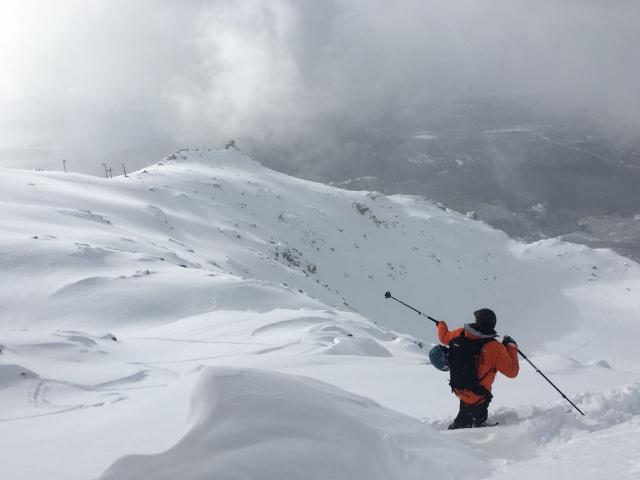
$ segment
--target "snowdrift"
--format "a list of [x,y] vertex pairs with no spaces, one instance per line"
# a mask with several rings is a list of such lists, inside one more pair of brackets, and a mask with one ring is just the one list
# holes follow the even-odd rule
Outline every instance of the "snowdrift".
[[421,480],[425,478],[477,478],[490,470],[474,453],[457,442],[443,437],[418,420],[386,409],[370,400],[308,378],[245,369],[209,368],[203,370],[193,392],[189,431],[173,448],[156,455],[135,455],[120,459],[101,476],[101,480],[171,480],[239,479],[266,480],[332,479],[367,480]]

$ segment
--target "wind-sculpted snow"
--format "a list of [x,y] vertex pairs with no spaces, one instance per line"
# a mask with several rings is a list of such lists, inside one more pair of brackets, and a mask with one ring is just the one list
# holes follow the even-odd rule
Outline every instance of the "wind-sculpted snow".
[[[52,172],[0,171],[0,398],[0,449],[4,471],[10,479],[95,479],[113,465],[111,478],[124,478],[144,465],[171,465],[172,478],[188,478],[186,462],[203,467],[192,476],[225,468],[231,477],[290,466],[278,479],[309,465],[302,476],[326,478],[333,459],[343,472],[376,478],[436,478],[447,476],[478,478],[521,461],[539,461],[555,447],[579,457],[570,447],[591,437],[601,446],[609,430],[632,445],[637,431],[637,387],[619,388],[639,381],[640,266],[612,253],[550,240],[525,246],[482,224],[416,197],[388,197],[372,192],[349,192],[294,178],[266,169],[238,152],[181,151],[148,168],[114,180]],[[502,426],[484,431],[442,433],[457,411],[445,374],[428,366],[427,351],[436,340],[434,325],[382,296],[386,290],[456,327],[470,320],[473,310],[487,305],[498,312],[498,331],[514,336],[522,349],[588,413],[584,420],[566,412],[566,403],[525,363],[516,381],[496,380],[492,410]],[[465,443],[477,452],[469,463],[458,464]],[[353,455],[370,460],[370,465],[354,471]],[[207,370],[198,376],[204,365],[261,370]],[[244,450],[259,453],[255,465],[247,461]],[[244,421],[233,412],[233,404],[245,409]],[[249,380],[262,386],[256,393]]]
[[[515,410],[501,408],[494,417],[502,424],[500,439],[488,438],[481,439],[481,435],[468,439],[466,443],[478,445],[483,441],[482,451],[493,450],[493,457],[524,460],[511,468],[503,475],[499,474],[491,478],[539,478],[540,474],[553,478],[569,478],[578,468],[581,478],[587,479],[618,478],[637,478],[640,473],[640,464],[637,460],[637,452],[640,445],[640,382],[605,393],[585,393],[576,399],[586,413],[585,417],[568,414],[565,405],[560,404],[550,407],[532,407]],[[499,444],[506,448],[500,450]]]
[[[530,349],[565,335],[573,334],[575,354],[585,360],[591,348],[581,349],[579,343],[604,333],[603,318],[613,323],[626,339],[636,329],[634,312],[640,312],[640,267],[608,251],[596,251],[551,240],[529,245],[518,244],[484,225],[415,197],[386,197],[373,193],[349,192],[289,177],[267,169],[236,152],[184,151],[129,177],[109,180],[73,174],[3,170],[0,186],[0,223],[5,234],[0,244],[4,274],[0,281],[0,304],[13,326],[28,326],[36,322],[58,326],[121,325],[144,322],[156,324],[218,308],[240,297],[251,308],[274,308],[278,297],[258,299],[241,289],[215,292],[217,275],[224,274],[273,283],[275,288],[287,286],[334,308],[357,311],[386,326],[423,337],[428,330],[422,319],[382,299],[382,293],[389,289],[433,315],[459,324],[469,320],[470,312],[487,305],[499,312],[500,330],[522,339]],[[609,358],[616,361],[619,348],[611,348]],[[77,298],[87,299],[77,309]]]
[[372,339],[366,338],[360,338],[356,339],[342,337],[344,338],[335,339],[334,344],[325,351],[328,353],[342,355],[357,355],[370,356],[387,357],[391,356],[391,353]]
[[[597,480],[605,478],[638,478],[637,450],[640,445],[640,382],[605,392],[588,392],[573,398],[587,416],[583,417],[569,410],[562,400],[546,405],[533,405],[516,408],[499,408],[491,418],[500,424],[496,428],[445,432],[448,436],[460,440],[479,453],[493,459],[497,471],[489,477],[494,480],[512,478],[539,479],[541,474],[546,478],[558,479],[571,478],[577,474],[580,478]],[[446,422],[435,422],[431,425],[437,429],[446,428]]]
[[370,400],[311,379],[259,371],[222,368],[208,368],[203,370],[193,392],[188,431],[173,448],[159,454],[123,457],[109,468],[101,479],[193,480],[245,478],[256,480],[340,479],[351,480],[404,480],[453,477],[459,479],[475,478],[489,472],[488,468],[471,450],[441,436],[419,421],[384,408]]
[[0,388],[5,388],[21,381],[30,378],[34,378],[38,376],[35,373],[25,368],[16,365],[8,364],[2,364],[0,367]]
[[524,407],[517,410],[504,408],[496,411],[494,418],[504,426],[517,425],[521,434],[519,438],[531,437],[532,442],[539,446],[557,446],[584,434],[598,432],[632,420],[640,415],[640,383],[635,383],[622,388],[604,393],[587,392],[573,398],[585,413],[584,417],[567,413],[567,405],[559,400],[553,407],[545,406]]

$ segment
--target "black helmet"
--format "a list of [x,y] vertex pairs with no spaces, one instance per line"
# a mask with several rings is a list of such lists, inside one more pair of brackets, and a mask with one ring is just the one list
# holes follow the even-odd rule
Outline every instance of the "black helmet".
[[497,320],[495,313],[490,309],[486,308],[482,308],[474,312],[475,322],[477,328],[481,333],[489,335],[496,333],[495,328]]

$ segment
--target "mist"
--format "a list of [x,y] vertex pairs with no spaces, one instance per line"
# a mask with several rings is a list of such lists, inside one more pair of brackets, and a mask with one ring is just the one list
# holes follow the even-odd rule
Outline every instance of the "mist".
[[100,174],[102,162],[140,168],[183,146],[220,148],[231,137],[256,154],[284,168],[286,162],[312,162],[335,145],[375,150],[376,142],[390,132],[417,127],[414,120],[428,112],[431,119],[466,98],[513,97],[519,107],[549,115],[575,118],[616,138],[635,138],[640,124],[639,2],[629,1],[415,1],[387,2],[380,0],[274,1],[18,1],[4,0],[0,7],[0,166],[60,169],[63,157],[73,171]]

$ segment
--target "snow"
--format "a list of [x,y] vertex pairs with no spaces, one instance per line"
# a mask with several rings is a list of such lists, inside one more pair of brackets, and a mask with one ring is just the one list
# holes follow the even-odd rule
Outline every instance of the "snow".
[[428,140],[434,140],[439,138],[435,135],[428,131],[421,131],[416,133],[411,137],[415,139]]
[[[418,420],[386,409],[371,401],[309,378],[252,370],[209,367],[202,371],[193,391],[188,431],[170,450],[154,455],[136,455],[118,460],[101,478],[105,479],[209,479],[214,471],[217,478],[312,479],[338,478],[363,479],[423,479],[426,472],[439,477],[452,474],[457,478],[475,478],[478,473],[488,473],[489,469],[472,452],[441,436]],[[457,456],[467,454],[464,462],[457,462]]]
[[[559,479],[582,461],[585,478],[602,478],[605,470],[630,479],[639,473],[633,452],[640,436],[640,352],[637,348],[640,312],[640,266],[608,250],[596,250],[552,239],[530,244],[517,243],[487,225],[415,197],[346,191],[294,178],[267,169],[238,152],[184,150],[140,171],[110,180],[69,173],[0,169],[0,402],[0,458],[5,473],[12,479],[171,478],[300,478],[299,468],[310,478],[377,478],[531,476],[537,472]],[[478,307],[489,306],[498,312],[498,331],[514,336],[528,356],[588,414],[583,418],[568,410],[568,404],[525,362],[516,380],[497,377],[490,416],[501,426],[477,431],[446,432],[457,407],[444,374],[428,366],[428,350],[436,340],[434,325],[383,296],[385,290],[455,327],[463,324]]]

